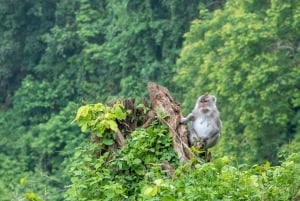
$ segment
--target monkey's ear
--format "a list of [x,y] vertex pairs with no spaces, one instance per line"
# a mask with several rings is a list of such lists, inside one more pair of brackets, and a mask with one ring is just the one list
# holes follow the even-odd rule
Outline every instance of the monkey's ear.
[[212,96],[213,101],[216,103],[217,102],[217,98],[214,96]]

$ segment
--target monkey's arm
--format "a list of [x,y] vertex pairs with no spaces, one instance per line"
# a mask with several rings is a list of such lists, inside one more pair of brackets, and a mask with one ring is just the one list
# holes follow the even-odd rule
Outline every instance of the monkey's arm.
[[221,130],[222,126],[222,122],[219,117],[218,117],[216,121],[216,125],[219,130]]
[[187,123],[189,121],[194,121],[195,117],[194,117],[193,113],[190,113],[187,117],[183,117],[181,118],[180,123]]

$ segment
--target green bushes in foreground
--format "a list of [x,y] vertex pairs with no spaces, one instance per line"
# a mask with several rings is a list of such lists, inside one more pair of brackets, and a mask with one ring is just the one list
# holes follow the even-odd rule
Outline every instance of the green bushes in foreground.
[[[233,166],[230,157],[215,158],[211,163],[205,163],[198,158],[194,158],[188,163],[180,164],[175,153],[172,148],[172,140],[167,127],[161,124],[157,119],[147,128],[137,128],[126,140],[126,145],[113,152],[107,151],[96,157],[95,153],[103,148],[104,144],[100,142],[87,145],[78,149],[73,160],[70,170],[72,183],[65,194],[65,199],[70,201],[77,200],[148,200],[217,200],[296,200],[300,198],[300,153],[291,154],[280,166],[272,166],[267,162],[263,165],[256,165],[249,168],[242,165]],[[90,131],[104,139],[111,135],[112,121],[125,118],[126,112],[119,103],[110,109],[101,104],[87,105],[80,109],[76,118],[80,125],[84,127],[83,131]],[[162,168],[164,163],[169,163],[173,168],[166,169]],[[96,118],[99,123],[95,123]],[[111,123],[106,124],[107,120]]]

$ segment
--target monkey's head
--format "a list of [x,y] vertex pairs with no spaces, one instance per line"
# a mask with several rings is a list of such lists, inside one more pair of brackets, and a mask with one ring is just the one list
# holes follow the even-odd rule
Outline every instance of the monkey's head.
[[211,95],[210,95],[207,93],[199,97],[196,104],[196,108],[202,112],[203,113],[208,113],[213,112],[217,110],[216,104],[216,100],[217,100],[215,96]]

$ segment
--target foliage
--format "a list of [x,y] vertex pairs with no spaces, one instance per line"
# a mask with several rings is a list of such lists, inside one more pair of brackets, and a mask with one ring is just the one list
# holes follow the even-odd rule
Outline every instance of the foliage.
[[[69,0],[48,0],[44,1],[28,0],[20,2],[16,0],[8,1],[1,0],[0,5],[0,17],[1,21],[0,32],[2,38],[0,44],[0,59],[1,63],[0,72],[0,148],[1,152],[0,167],[0,179],[5,185],[4,192],[17,199],[25,195],[24,189],[17,187],[18,180],[25,177],[40,184],[31,190],[39,197],[43,199],[60,200],[61,193],[70,178],[64,172],[73,149],[81,144],[84,136],[75,135],[79,132],[70,122],[74,114],[75,103],[110,100],[117,96],[137,96],[141,101],[145,93],[144,89],[148,80],[157,81],[168,84],[174,72],[170,68],[175,62],[176,57],[182,44],[182,34],[187,30],[190,20],[197,16],[198,8],[198,1],[193,0],[187,1],[177,0],[172,2],[148,0],[144,2],[123,0],[119,1]],[[103,141],[108,145],[111,140]]]
[[0,194],[2,195],[1,200],[4,201],[9,201],[10,200],[8,195],[9,193],[8,194],[9,191],[2,182],[1,180],[0,185]]
[[225,157],[216,160],[211,163],[203,164],[199,164],[192,168],[186,165],[180,166],[176,171],[173,179],[157,179],[152,182],[148,182],[148,186],[142,193],[143,200],[228,200],[295,200],[299,198],[299,177],[295,176],[300,172],[299,154],[295,154],[290,156],[280,167],[271,167],[269,162],[262,166],[254,166],[248,170],[244,170],[228,165],[229,158]]
[[[231,158],[225,156],[210,163],[192,163],[179,164],[178,159],[172,148],[172,141],[167,126],[159,124],[156,119],[148,128],[137,128],[126,140],[126,146],[120,148],[114,152],[110,151],[102,152],[100,156],[95,154],[103,145],[100,143],[88,144],[77,149],[70,170],[72,174],[72,183],[65,195],[65,200],[163,200],[258,200],[294,200],[300,197],[300,177],[296,176],[300,174],[300,154],[292,154],[283,162],[281,166],[271,166],[268,161],[262,166],[256,165],[248,169],[243,169],[243,164],[239,168],[230,165]],[[103,117],[115,116],[114,110],[121,106],[117,104],[112,109],[100,104],[91,105],[83,106],[78,110],[76,120],[80,124],[84,131],[87,130],[102,134],[99,136],[105,136],[110,130],[97,129],[103,125]],[[166,170],[162,169],[162,164],[167,161],[173,165],[175,172],[171,177],[166,174]],[[106,124],[106,128],[110,128],[110,124]],[[101,111],[106,111],[104,115]]]
[[[62,193],[65,185],[69,180],[68,174],[65,170],[69,163],[69,159],[75,148],[83,142],[84,136],[74,135],[79,132],[75,126],[71,125],[71,121],[70,117],[74,117],[77,106],[74,102],[67,105],[58,115],[54,116],[44,123],[34,126],[28,131],[24,127],[14,128],[11,124],[17,125],[18,121],[12,122],[18,117],[7,112],[0,123],[2,128],[7,132],[3,137],[1,141],[1,154],[0,173],[1,181],[5,182],[9,192],[8,196],[16,199],[25,195],[25,189],[18,185],[20,178],[25,178],[27,182],[25,184],[30,184],[30,191],[36,193],[37,197],[41,197],[44,201],[47,198],[53,200],[58,200],[62,197]],[[21,135],[7,135],[10,133],[17,133],[23,134]]]
[[124,106],[120,103],[115,104],[111,107],[106,106],[100,103],[96,104],[92,104],[79,107],[76,117],[74,121],[78,122],[81,128],[81,131],[84,132],[88,131],[93,133],[93,134],[101,139],[99,143],[100,146],[107,145],[112,145],[114,138],[113,134],[109,131],[116,132],[118,129],[117,120],[125,120],[126,116],[126,112],[130,111],[124,111]]
[[199,19],[193,21],[190,30],[185,36],[186,40],[178,64],[178,75],[175,79],[184,89],[189,88],[185,95],[183,107],[190,110],[195,99],[201,94],[208,92],[216,95],[224,125],[222,141],[219,152],[232,155],[239,161],[255,163],[267,160],[278,164],[277,155],[282,145],[293,139],[299,132],[299,81],[300,76],[299,59],[299,27],[300,20],[299,16],[300,3],[295,1],[274,0],[270,2],[254,1],[239,2],[235,1],[227,1],[224,10],[216,10],[213,14],[205,10],[201,10]]
[[21,86],[15,93],[13,101],[13,106],[16,111],[18,115],[29,117],[23,120],[23,125],[34,125],[48,121],[54,113],[56,113],[63,109],[67,105],[70,94],[69,93],[72,89],[67,80],[63,79],[62,76],[55,80],[51,82],[44,80],[40,81],[29,75],[23,81]]
[[112,107],[108,107],[102,104],[95,104],[83,106],[78,109],[77,115],[75,120],[79,123],[82,131],[89,131],[93,134],[100,137],[100,141],[78,148],[74,156],[70,169],[72,176],[71,180],[72,184],[66,194],[66,200],[92,200],[135,199],[140,192],[140,187],[145,180],[151,179],[153,175],[160,176],[164,174],[160,169],[160,166],[163,161],[169,161],[175,164],[176,159],[176,155],[172,148],[172,140],[166,126],[160,124],[156,121],[149,127],[144,129],[140,128],[135,130],[126,141],[126,145],[114,152],[109,148],[104,149],[106,145],[113,145],[106,139],[111,139],[112,131],[116,131],[117,120],[124,120],[127,114],[123,110],[121,104],[116,104]]
[[[114,133],[120,112],[125,112],[122,107],[116,111],[101,111],[115,115],[101,118],[102,124],[93,121],[94,105],[89,105],[88,120],[82,130],[98,135],[102,140],[95,144],[86,144],[87,135],[79,135],[80,131],[71,123],[78,105],[93,102],[133,96],[138,100],[143,100],[147,81],[153,81],[164,85],[180,100],[184,101],[183,108],[190,109],[196,96],[207,91],[217,95],[224,126],[222,141],[213,151],[215,158],[230,154],[230,161],[238,162],[265,163],[266,159],[278,163],[294,152],[299,152],[299,108],[300,102],[299,83],[299,2],[278,0],[266,1],[228,1],[224,7],[224,0],[175,0],[171,1],[159,0],[118,0],[47,0],[43,1],[33,0],[0,0],[0,33],[2,37],[0,43],[0,193],[2,200],[22,200],[27,199],[62,200],[66,185],[72,183],[65,197],[75,200],[77,187],[82,196],[89,193],[79,178],[93,191],[104,189],[102,196],[133,199],[161,199],[163,193],[171,197],[183,195],[181,189],[191,189],[184,185],[183,177],[175,181],[167,177],[160,167],[162,161],[171,161],[174,167],[178,166],[166,127],[156,122],[147,129],[137,129],[126,141],[126,145],[105,158],[107,149],[116,150]],[[277,186],[284,185],[291,175],[278,171],[285,177],[270,183],[271,194],[281,193]],[[285,187],[291,200],[295,194],[289,186]],[[181,57],[175,70],[174,63],[181,51]],[[192,22],[189,32],[183,37],[193,19],[197,18],[200,9],[199,18]],[[94,172],[108,177],[102,179],[95,176]],[[180,165],[176,172],[182,171],[188,167]],[[93,153],[99,153],[99,146],[102,152],[101,157],[96,157]],[[70,160],[79,145],[75,159]],[[177,73],[176,83],[171,81]],[[172,194],[174,186],[178,195]],[[185,39],[183,51],[180,47]],[[81,161],[82,157],[92,161]],[[20,185],[20,179],[25,179],[24,183]],[[293,171],[290,166],[286,172]],[[146,157],[149,164],[144,163]],[[282,166],[274,169],[287,168]],[[98,167],[103,167],[104,173]]]
[[[126,0],[118,1],[106,1],[78,0],[72,1],[66,0],[59,2],[55,13],[56,17],[56,23],[49,33],[45,34],[43,38],[47,44],[47,48],[40,62],[34,70],[43,77],[55,77],[59,73],[72,78],[68,80],[77,87],[71,94],[89,101],[98,100],[105,101],[116,96],[121,96],[141,98],[145,95],[145,87],[148,81],[156,81],[172,86],[166,77],[172,77],[174,71],[170,68],[175,62],[176,57],[182,44],[182,34],[187,30],[189,21],[198,15],[198,1],[192,0],[187,1],[177,0],[170,3],[166,1],[154,1],[148,0],[143,2]],[[47,66],[53,66],[55,71],[50,70]]]
[[50,1],[44,1],[40,2],[35,0],[23,1],[14,0],[10,1],[0,0],[0,18],[1,22],[0,30],[0,34],[2,38],[0,44],[0,60],[1,64],[0,73],[0,103],[6,107],[10,106],[14,92],[19,86],[23,78],[29,73],[31,73],[34,67],[39,61],[46,47],[45,43],[41,39],[42,35],[48,32],[53,23],[54,7],[55,9],[56,0]]

